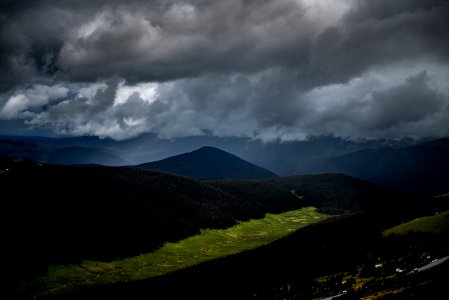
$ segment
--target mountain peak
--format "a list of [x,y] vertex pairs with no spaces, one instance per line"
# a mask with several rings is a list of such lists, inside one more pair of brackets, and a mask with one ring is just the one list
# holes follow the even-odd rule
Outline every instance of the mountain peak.
[[203,146],[201,147],[196,150],[193,151],[208,150],[217,150],[223,152],[227,152],[225,151],[220,149],[212,146]]
[[229,179],[269,179],[278,177],[272,172],[250,163],[232,154],[218,148],[208,146],[204,146],[191,152],[174,156],[158,161],[138,165],[138,167],[148,170],[166,172],[202,180]]
[[227,152],[218,148],[210,146],[203,146],[195,150],[189,153],[200,152],[218,152],[222,153],[231,154]]

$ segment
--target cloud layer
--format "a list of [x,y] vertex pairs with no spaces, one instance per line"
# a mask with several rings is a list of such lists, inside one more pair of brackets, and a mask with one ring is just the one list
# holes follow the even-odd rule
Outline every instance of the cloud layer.
[[21,120],[29,127],[47,128],[59,133],[77,135],[91,135],[124,139],[146,132],[155,132],[166,138],[192,135],[241,136],[266,140],[295,140],[318,134],[333,134],[350,138],[449,135],[449,1],[290,0],[170,1],[5,1],[0,8],[0,66],[3,71],[0,77],[0,120],[14,122]]

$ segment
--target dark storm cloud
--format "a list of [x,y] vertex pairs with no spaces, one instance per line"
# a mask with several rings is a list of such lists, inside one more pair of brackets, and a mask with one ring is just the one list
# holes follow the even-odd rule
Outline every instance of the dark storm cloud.
[[423,57],[440,60],[446,64],[449,60],[449,8],[448,1],[358,1],[346,15],[339,26],[328,28],[319,34],[311,46],[310,57],[311,68],[316,75],[330,81],[341,82],[353,77],[376,65],[388,64],[394,62],[416,59]]
[[[232,0],[226,1],[86,1],[35,1],[31,6],[17,4],[10,14],[4,12],[1,41],[11,51],[2,64],[16,74],[19,83],[37,75],[46,75],[46,66],[51,64],[53,71],[59,70],[59,76],[69,80],[95,80],[117,74],[133,81],[155,81],[198,76],[205,73],[240,72],[250,72],[281,65],[305,65],[310,44],[321,22],[326,23],[326,16],[313,19],[305,16],[307,5],[295,0],[267,1],[251,1]],[[10,78],[10,86],[14,83]]]
[[10,68],[17,67],[27,74],[31,72],[46,73],[49,65],[67,79],[92,80],[117,75],[138,81],[168,80],[199,75],[212,72],[249,72],[282,65],[298,68],[308,75],[303,77],[323,82],[345,80],[377,63],[423,55],[447,56],[448,7],[446,2],[438,1],[375,1],[358,1],[343,20],[323,29],[320,23],[325,23],[334,17],[331,8],[320,16],[308,16],[308,11],[321,9],[312,6],[309,1],[284,0],[280,1],[231,1],[133,1],[127,2],[109,1],[42,1],[30,7],[24,5],[22,11],[16,7],[12,16],[5,16],[2,44],[13,50],[9,58]]
[[449,52],[449,1],[388,0],[304,0],[257,1],[245,0],[213,1],[64,1],[4,1],[0,11],[0,92],[0,118],[4,120],[20,119],[32,126],[51,128],[58,132],[81,135],[86,134],[126,138],[150,131],[169,137],[201,134],[208,132],[218,136],[245,136],[264,139],[299,139],[311,134],[328,133],[350,137],[448,134],[447,123]]
[[405,83],[396,87],[391,88],[385,91],[378,92],[374,92],[372,96],[372,104],[369,110],[370,112],[371,120],[367,122],[369,126],[378,129],[383,129],[404,124],[418,121],[430,115],[438,112],[443,108],[444,100],[444,96],[440,94],[428,86],[429,79],[426,73],[422,73],[407,79]]
[[[368,131],[373,135],[394,137],[398,135],[397,132],[405,133],[404,129],[408,126],[414,127],[419,123],[423,121],[429,121],[426,129],[429,133],[434,132],[440,128],[435,128],[435,117],[442,112],[447,120],[446,125],[449,125],[449,115],[444,112],[444,106],[448,103],[447,96],[440,93],[429,86],[430,79],[425,71],[406,79],[403,83],[402,83],[386,89],[375,90],[368,93],[365,99],[338,99],[342,101],[338,104],[329,105],[323,112],[314,114],[319,117],[310,122],[316,127],[329,128],[333,126],[335,131],[344,136],[356,136],[363,137]],[[412,131],[406,134],[413,135]]]
[[301,20],[303,9],[292,1],[263,1],[177,2],[169,4],[116,10],[108,8],[95,16],[91,22],[86,24],[76,33],[72,32],[61,50],[58,59],[61,68],[70,76],[77,79],[89,79],[101,77],[116,73],[132,80],[167,80],[188,77],[193,77],[208,73],[236,72],[249,72],[292,62],[291,58],[304,56],[312,33],[308,29],[307,23]]

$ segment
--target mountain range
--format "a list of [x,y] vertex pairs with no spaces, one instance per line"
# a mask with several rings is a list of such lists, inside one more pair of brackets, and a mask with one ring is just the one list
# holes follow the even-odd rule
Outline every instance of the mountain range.
[[[148,170],[155,170],[203,180],[226,179],[266,179],[278,176],[329,173],[341,173],[399,190],[426,195],[434,195],[448,192],[449,176],[447,172],[449,161],[449,139],[439,139],[419,143],[411,139],[353,142],[330,137],[318,137],[301,142],[260,144],[239,139],[197,138],[182,139],[175,141],[164,141],[152,135],[147,135],[123,142],[91,137],[67,138],[61,139],[37,137],[0,137],[0,156],[21,160],[30,160],[48,163],[71,164],[129,165],[138,155],[141,160],[146,152],[146,157],[161,157],[163,152],[176,154],[158,160],[136,164],[136,167]],[[231,151],[226,151],[210,146],[197,148],[181,154],[175,153],[208,140],[213,145],[219,145]],[[250,161],[244,159],[250,157]]]
[[326,172],[347,174],[364,180],[410,192],[426,195],[436,195],[449,192],[449,139],[445,138],[423,143],[409,147],[386,147],[364,150],[337,157],[333,157],[314,162],[312,167],[307,170],[310,173],[321,173]]
[[[330,136],[313,136],[303,141],[278,141],[264,142],[257,140],[251,140],[243,138],[222,138],[210,136],[187,137],[170,140],[159,138],[156,134],[147,133],[135,138],[119,141],[106,138],[90,137],[86,136],[82,137],[54,138],[34,136],[0,136],[0,140],[11,140],[27,142],[38,146],[43,149],[51,149],[78,146],[97,149],[107,150],[126,160],[126,164],[121,161],[110,165],[135,165],[162,160],[169,157],[191,152],[206,145],[217,148],[233,154],[251,163],[271,171],[281,176],[298,175],[307,174],[307,169],[312,161],[343,155],[366,149],[374,149],[384,147],[405,147],[414,145],[422,141],[406,138],[398,140],[388,139],[381,139],[353,141]],[[87,158],[82,156],[81,160]]]

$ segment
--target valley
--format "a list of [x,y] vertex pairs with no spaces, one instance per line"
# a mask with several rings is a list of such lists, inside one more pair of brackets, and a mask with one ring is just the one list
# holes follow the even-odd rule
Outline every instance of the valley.
[[[13,298],[72,299],[122,296],[122,298],[159,297],[177,298],[186,296],[200,299],[317,298],[337,295],[342,298],[414,294],[429,288],[439,291],[439,271],[444,278],[446,262],[417,274],[409,273],[448,255],[447,234],[449,201],[443,184],[424,186],[436,196],[419,193],[411,194],[408,189],[394,189],[340,173],[328,173],[282,177],[216,148],[203,147],[198,150],[156,162],[134,166],[110,167],[98,165],[49,164],[44,161],[0,157],[0,181],[3,193],[11,196],[2,201],[5,213],[1,219],[7,259],[3,266],[8,275],[7,292]],[[444,155],[446,141],[418,147],[421,159],[425,148]],[[440,174],[445,164],[430,160],[432,174]],[[412,163],[409,168],[418,175],[423,168],[415,168]],[[435,279],[431,285],[424,284],[429,276]]]
[[78,265],[55,266],[50,267],[47,274],[30,283],[32,289],[38,290],[36,296],[62,293],[67,289],[80,288],[87,286],[139,280],[161,275],[206,261],[219,258],[262,246],[282,237],[298,229],[325,219],[329,216],[317,213],[315,208],[310,207],[278,214],[268,214],[262,219],[254,219],[238,224],[226,229],[205,229],[198,235],[193,236],[175,243],[165,243],[162,247],[151,253],[140,254],[139,256],[106,262],[84,260]]

